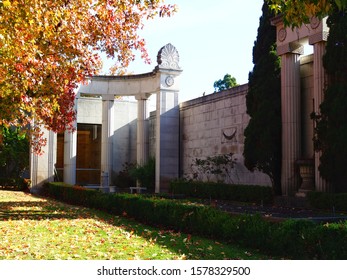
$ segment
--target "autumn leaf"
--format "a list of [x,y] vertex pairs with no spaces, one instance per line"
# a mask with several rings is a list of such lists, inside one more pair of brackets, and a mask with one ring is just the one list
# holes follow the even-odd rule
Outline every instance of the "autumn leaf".
[[[56,201],[36,197],[25,193],[0,190],[0,259],[13,260],[45,260],[49,259],[60,260],[90,260],[111,259],[115,260],[138,259],[162,259],[166,260],[191,259],[216,259],[259,258],[258,253],[236,247],[195,236],[183,234],[173,230],[153,228],[125,218],[86,208],[63,204]],[[262,259],[268,259],[268,256],[261,256]]]
[[144,27],[145,20],[158,16],[170,16],[177,8],[173,5],[164,5],[162,0],[144,1],[125,0],[121,1],[91,0],[46,0],[25,0],[14,1],[4,0],[0,6],[0,125],[29,127],[33,140],[32,145],[37,153],[45,143],[42,132],[42,127],[48,128],[55,132],[74,129],[73,124],[76,118],[74,104],[77,86],[85,81],[86,77],[97,74],[102,65],[100,53],[104,52],[108,58],[115,58],[116,69],[125,69],[134,58],[134,51],[140,51],[145,61],[149,62],[146,47],[145,40],[138,35],[138,31]]

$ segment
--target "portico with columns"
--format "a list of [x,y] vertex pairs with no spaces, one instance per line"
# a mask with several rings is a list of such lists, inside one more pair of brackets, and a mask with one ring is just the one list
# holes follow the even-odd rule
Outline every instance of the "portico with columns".
[[[113,138],[115,131],[115,120],[118,116],[114,105],[116,97],[129,96],[134,97],[137,103],[137,110],[136,157],[137,164],[142,165],[148,161],[148,120],[149,112],[147,99],[152,95],[156,95],[156,117],[157,121],[156,134],[156,182],[155,191],[159,192],[168,188],[168,182],[173,179],[178,178],[179,152],[179,111],[178,107],[179,77],[182,71],[179,65],[179,55],[175,47],[170,43],[160,49],[157,58],[158,64],[152,72],[143,74],[119,76],[93,76],[84,84],[80,85],[76,98],[76,110],[78,115],[78,103],[79,99],[91,97],[97,100],[101,100],[101,144],[100,181],[101,187],[108,188],[112,181],[112,164],[118,159],[113,157]],[[66,131],[64,135],[63,174],[64,182],[70,184],[76,184],[76,173],[77,167],[76,163],[77,151],[77,120],[75,124],[76,130],[72,132]],[[47,161],[45,157],[32,155],[31,176],[33,179],[42,166],[47,170]],[[47,181],[53,181],[55,159],[48,162],[50,172],[48,176],[42,176],[41,180],[33,181],[33,186],[38,186]],[[56,156],[56,146],[50,146],[50,141],[45,149],[47,157]],[[50,137],[56,141],[57,136],[52,136],[50,131]]]
[[[201,157],[232,152],[241,156],[243,152],[243,132],[249,121],[245,99],[248,87],[244,85],[233,88],[233,95],[226,92],[216,93],[189,101],[179,107],[179,79],[182,71],[179,65],[179,56],[175,47],[169,43],[158,51],[157,65],[152,72],[138,75],[118,76],[93,76],[84,84],[80,86],[76,100],[77,115],[76,130],[72,132],[65,132],[63,139],[51,132],[47,132],[48,145],[44,149],[44,156],[31,155],[31,175],[33,186],[38,186],[46,181],[54,181],[54,165],[59,157],[60,167],[65,183],[74,184],[81,182],[81,172],[89,173],[89,178],[100,179],[97,183],[106,188],[113,183],[112,174],[121,170],[122,164],[136,162],[140,165],[145,164],[151,155],[155,157],[156,169],[155,192],[167,191],[170,180],[189,174],[192,160]],[[314,123],[310,116],[312,112],[319,113],[319,107],[323,99],[326,77],[322,60],[329,31],[325,20],[312,19],[310,23],[299,28],[293,29],[284,26],[281,17],[276,17],[272,21],[277,30],[277,52],[281,59],[282,140],[282,163],[281,182],[283,195],[304,197],[310,191],[330,192],[329,186],[322,178],[319,171],[320,153],[315,152],[313,143]],[[81,167],[79,163],[77,134],[83,132],[77,128],[83,124],[89,125],[89,136],[101,147],[95,149],[95,153],[85,156],[84,161],[89,163],[90,159],[94,160],[94,166]],[[233,182],[244,184],[272,184],[263,174],[250,174],[239,160]],[[131,96],[135,99],[130,102],[118,100],[118,96]],[[234,138],[230,140],[225,139],[225,131],[234,131]],[[150,114],[149,99],[155,103],[155,112]],[[306,46],[312,46],[309,54],[305,50]],[[57,146],[60,151],[65,153],[57,153]],[[131,117],[126,113],[131,111]]]
[[[313,130],[314,124],[309,115],[313,112],[319,113],[319,107],[323,99],[324,89],[326,78],[322,60],[325,49],[325,43],[327,39],[329,30],[326,23],[326,18],[319,20],[316,18],[312,18],[310,23],[297,28],[285,27],[282,20],[281,16],[272,19],[272,24],[276,26],[277,30],[277,53],[281,58],[281,79],[282,125],[282,171],[281,176],[282,194],[286,196],[305,196],[307,192],[313,190],[325,192],[329,190],[327,184],[320,175],[318,168],[320,160],[320,153],[314,151],[313,144]],[[312,74],[313,79],[312,94],[305,96],[303,92],[302,77],[302,66],[305,59],[310,61],[313,67]],[[305,46],[309,45],[313,46],[313,54],[308,58],[305,52]],[[308,99],[312,97],[312,102]]]

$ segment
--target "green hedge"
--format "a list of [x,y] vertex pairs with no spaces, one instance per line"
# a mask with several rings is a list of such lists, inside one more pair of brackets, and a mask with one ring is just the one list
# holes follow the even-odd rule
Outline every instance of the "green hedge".
[[335,194],[331,193],[315,192],[309,192],[308,195],[308,199],[311,206],[317,209],[319,209],[332,210],[333,208],[337,211],[347,211],[347,193],[339,193]]
[[139,221],[148,224],[167,228],[234,243],[247,247],[258,249],[270,255],[296,259],[347,259],[347,224],[331,224],[323,225],[314,223],[310,221],[301,221],[289,220],[279,223],[275,223],[265,220],[258,215],[233,215],[208,206],[203,206],[178,200],[172,200],[155,197],[145,197],[140,195],[120,194],[107,194],[91,190],[51,182],[48,186],[48,193],[54,198],[67,202],[94,208],[118,215],[126,215]]
[[219,183],[211,182],[198,182],[178,180],[170,182],[170,192],[177,194],[182,194],[186,195],[190,197],[203,198],[207,198],[229,200],[245,202],[254,202],[267,204],[271,204],[273,201],[273,192],[272,188],[267,186],[249,185],[235,185]]
[[0,178],[0,189],[10,190],[19,191],[28,191],[29,189],[30,184],[30,180],[21,178]]

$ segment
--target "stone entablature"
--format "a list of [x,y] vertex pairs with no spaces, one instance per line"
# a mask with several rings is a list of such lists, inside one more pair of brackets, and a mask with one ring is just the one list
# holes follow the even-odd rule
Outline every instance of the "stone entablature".
[[322,41],[326,41],[329,33],[329,29],[326,22],[327,17],[321,21],[314,17],[309,24],[304,24],[302,27],[298,28],[285,27],[282,20],[282,16],[277,16],[272,20],[272,24],[276,26],[277,34],[277,52],[280,56],[286,53],[294,53],[303,54],[303,45],[308,44],[312,45]]

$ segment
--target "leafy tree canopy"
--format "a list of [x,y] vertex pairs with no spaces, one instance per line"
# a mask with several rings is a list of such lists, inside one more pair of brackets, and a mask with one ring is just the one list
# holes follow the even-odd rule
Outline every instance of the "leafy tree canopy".
[[339,10],[343,10],[347,8],[347,0],[267,0],[270,6],[275,12],[283,14],[283,18],[284,22],[287,26],[297,27],[302,25],[303,23],[307,23],[314,16],[321,18],[331,14],[335,5],[337,6]]
[[239,85],[237,83],[235,77],[231,77],[231,75],[230,74],[226,74],[223,79],[219,79],[219,80],[214,82],[215,93],[216,92],[217,92],[225,90]]
[[[126,67],[134,58],[133,50],[140,50],[145,61],[149,61],[144,39],[138,36],[138,30],[142,28],[145,20],[158,16],[170,16],[175,10],[175,5],[164,5],[162,0],[122,0],[118,1],[110,0],[0,0],[0,125],[29,127],[35,118],[36,127],[31,126],[33,135],[39,140],[42,134],[39,127],[42,125],[54,131],[62,131],[66,129],[72,129],[72,124],[75,118],[74,104],[75,90],[78,84],[84,81],[86,76],[97,74],[101,66],[100,52],[104,52],[110,58],[116,58],[118,67]],[[41,142],[36,140],[36,147],[40,147]]]

